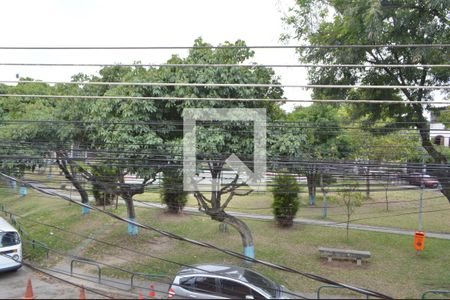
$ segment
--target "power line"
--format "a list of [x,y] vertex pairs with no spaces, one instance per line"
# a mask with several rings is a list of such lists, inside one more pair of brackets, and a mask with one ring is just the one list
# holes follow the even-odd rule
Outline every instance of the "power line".
[[[330,172],[334,171],[332,167],[339,166],[343,166],[351,168],[358,166],[362,168],[372,168],[377,167],[411,169],[423,168],[424,164],[420,163],[409,164],[398,162],[381,162],[374,160],[367,160],[363,161],[359,160],[315,158],[307,155],[292,157],[275,156],[264,162],[256,162],[246,153],[246,158],[241,159],[241,162],[255,164],[278,163],[283,167],[299,164],[313,167],[318,171],[330,170]],[[69,161],[108,161],[112,163],[115,161],[143,161],[146,163],[136,164],[129,164],[129,166],[163,166],[163,163],[174,162],[175,164],[168,164],[167,167],[181,166],[182,159],[175,158],[181,156],[178,154],[173,154],[165,152],[143,153],[136,152],[137,155],[145,155],[141,157],[137,156],[127,157],[54,157],[54,158],[42,156],[22,155],[1,155],[0,157],[4,159],[17,160],[22,160],[57,159]],[[204,153],[204,158],[192,160],[190,159],[183,161],[188,162],[208,163],[221,162],[228,157],[231,153],[224,154],[218,157],[216,153]],[[444,170],[448,168],[449,164],[433,163],[426,163],[427,170]],[[152,157],[144,156],[151,153]],[[205,156],[212,156],[216,156],[209,158]]]
[[[83,100],[94,99],[130,100],[151,100],[174,101],[205,101],[244,102],[264,102],[297,103],[339,103],[360,104],[358,103],[404,105],[413,104],[432,105],[441,104],[450,105],[450,101],[419,101],[387,100],[369,100],[365,99],[361,100],[337,99],[284,99],[262,98],[224,98],[190,97],[163,97],[141,96],[96,96],[88,95],[84,96],[80,95],[49,95],[27,94],[0,94],[0,97],[6,97],[10,98],[13,97],[36,98],[61,99],[79,99]],[[447,89],[450,87],[444,87]]]
[[176,83],[168,82],[116,82],[82,81],[43,81],[21,80],[0,80],[0,83],[11,84],[55,84],[78,85],[83,85],[87,86],[91,85],[100,86],[125,86],[166,87],[211,87],[256,88],[302,88],[306,89],[315,88],[344,88],[383,89],[450,89],[450,86],[440,86],[434,85],[430,86],[416,85],[339,85],[307,84],[306,85],[284,84],[271,84],[243,83],[184,83],[180,82]]
[[214,46],[210,45],[188,46],[0,46],[0,50],[179,50],[202,49],[337,49],[360,48],[364,49],[366,48],[370,49],[377,48],[445,48],[450,47],[450,44],[440,43],[442,44],[375,44],[371,45],[367,44],[353,44],[344,45],[340,44],[328,45],[251,45],[249,46],[245,45],[241,46],[233,45],[224,45]]
[[[21,123],[55,123],[78,124],[82,125],[87,124],[114,125],[162,125],[166,126],[169,125],[173,126],[182,125],[184,120],[180,119],[137,121],[102,121],[80,120],[65,120],[53,119],[55,120],[48,119],[44,120],[22,119],[5,119],[0,121],[0,123],[10,124]],[[365,124],[363,121],[340,125],[336,124],[332,121],[321,122],[305,121],[269,120],[265,126],[268,127],[276,127],[285,128],[287,124],[291,128],[318,128],[320,125],[320,129],[363,129],[361,126]],[[400,129],[413,130],[408,126],[414,126],[417,124],[429,124],[429,122],[421,122],[405,121],[401,122],[397,121],[381,123],[379,125],[405,125],[406,127],[395,128],[375,127],[371,127],[370,130],[387,130]],[[210,121],[207,120],[198,122],[202,125],[217,125],[217,121]],[[440,129],[430,128],[430,130],[442,131],[446,131],[450,129]],[[236,120],[235,123],[243,122],[247,123],[250,121],[242,121]],[[261,127],[260,125],[254,124],[253,126]],[[359,124],[360,126],[353,126]]]
[[182,63],[178,64],[162,63],[146,63],[148,64],[138,63],[127,64],[107,63],[36,63],[0,62],[0,66],[28,66],[35,67],[33,66],[42,67],[144,67],[177,68],[449,68],[450,64],[258,64],[254,63],[248,64],[214,64],[216,63],[206,64],[194,63],[190,64]]

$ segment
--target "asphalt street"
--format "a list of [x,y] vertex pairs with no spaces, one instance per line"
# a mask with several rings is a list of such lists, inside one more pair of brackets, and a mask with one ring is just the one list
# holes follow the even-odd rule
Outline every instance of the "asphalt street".
[[[80,290],[79,288],[42,275],[26,267],[23,267],[17,271],[0,273],[0,299],[20,299],[24,297],[28,279],[31,277],[34,296],[40,299],[78,299],[80,295]],[[86,291],[86,297],[91,298],[103,298],[97,295]]]

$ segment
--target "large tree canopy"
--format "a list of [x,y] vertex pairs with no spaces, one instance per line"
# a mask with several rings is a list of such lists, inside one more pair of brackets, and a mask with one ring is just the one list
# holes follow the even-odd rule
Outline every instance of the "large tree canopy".
[[[231,122],[198,122],[196,137],[197,141],[196,156],[199,171],[210,173],[212,185],[211,192],[199,191],[194,193],[200,209],[213,219],[233,226],[241,235],[245,254],[253,258],[253,240],[250,230],[244,222],[226,213],[226,208],[233,197],[251,192],[247,189],[242,190],[245,180],[237,177],[227,179],[223,172],[227,171],[225,160],[233,153],[243,160],[253,156],[253,123],[233,121]],[[226,99],[253,99],[282,100],[283,90],[278,87],[273,88],[261,87],[179,87],[168,89],[168,95],[176,97],[223,98],[223,101],[170,101],[165,105],[177,108],[177,113],[170,117],[181,122],[184,108],[265,108],[269,119],[277,118],[283,114],[275,101],[230,101]],[[252,68],[233,67],[185,68],[164,69],[160,71],[162,81],[168,82],[243,84],[259,83],[264,84],[277,84],[278,80],[272,69],[256,66]],[[234,43],[225,42],[222,46],[232,46],[228,48],[209,49],[210,45],[199,39],[193,44],[200,47],[191,49],[188,56],[184,58],[174,56],[168,63],[199,64],[240,64],[253,57],[254,52],[247,48],[233,48],[233,46],[246,46],[242,40]],[[251,162],[247,167],[253,169]]]
[[[286,21],[294,30],[293,37],[311,44],[326,45],[351,45],[442,44],[449,43],[450,23],[448,19],[450,8],[447,0],[386,0],[378,1],[356,0],[352,1],[342,0],[299,0]],[[446,164],[447,160],[430,141],[430,127],[425,115],[431,101],[437,97],[447,97],[448,91],[437,93],[427,89],[415,89],[401,88],[398,89],[316,89],[313,96],[317,98],[360,99],[381,99],[398,100],[398,105],[363,104],[355,105],[354,113],[374,122],[380,119],[389,119],[395,122],[408,122],[420,132],[422,146],[437,164]],[[307,48],[299,50],[301,61],[312,63],[347,64],[448,64],[450,59],[449,47],[424,48],[418,47],[397,48],[393,47],[371,48]],[[309,73],[311,83],[328,84],[409,85],[448,85],[450,77],[449,68],[398,68],[386,66],[378,68],[312,68]],[[448,168],[435,168],[428,170],[438,177],[443,187],[443,193],[450,200],[450,172]],[[413,101],[422,103],[408,103]]]

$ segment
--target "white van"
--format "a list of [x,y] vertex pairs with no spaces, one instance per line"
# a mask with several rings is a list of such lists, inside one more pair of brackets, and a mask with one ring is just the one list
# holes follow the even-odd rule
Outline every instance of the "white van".
[[19,269],[22,265],[22,245],[20,237],[16,229],[12,226],[0,216],[0,272],[10,271]]

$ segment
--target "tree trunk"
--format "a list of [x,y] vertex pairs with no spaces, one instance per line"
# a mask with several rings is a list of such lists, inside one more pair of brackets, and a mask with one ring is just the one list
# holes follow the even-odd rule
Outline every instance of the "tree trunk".
[[430,128],[428,123],[426,119],[422,116],[416,126],[419,130],[422,145],[427,152],[433,159],[435,164],[441,164],[443,168],[431,168],[428,172],[437,178],[441,186],[441,192],[448,200],[450,203],[450,169],[446,166],[448,162],[446,157],[436,150],[433,145],[430,139]]
[[255,258],[254,249],[254,244],[252,235],[250,230],[248,226],[241,220],[233,216],[224,213],[225,217],[223,221],[225,223],[233,227],[238,231],[241,236],[242,241],[244,250],[244,255],[251,258]]
[[316,187],[316,175],[313,173],[306,174],[307,180],[308,191],[309,197],[309,204],[311,205],[315,205]]
[[369,198],[370,196],[370,170],[367,166],[366,173],[366,197]]
[[327,202],[327,192],[324,185],[323,178],[323,173],[321,173],[320,176],[320,184],[323,195],[323,218],[327,218],[328,203]]
[[137,218],[136,217],[135,209],[133,199],[131,195],[122,195],[122,197],[124,200],[126,205],[128,218],[133,219]]
[[[121,195],[125,202],[127,210],[128,220],[132,221],[136,221],[136,216],[135,209],[133,201],[133,195],[128,193],[124,193]],[[132,224],[128,223],[128,234],[131,235],[137,235],[138,233],[138,227]]]
[[[222,205],[221,200],[222,192],[220,188],[220,179],[221,173],[224,163],[220,162],[215,164],[209,163],[209,169],[211,173],[212,181],[211,199],[207,200],[200,191],[194,193],[199,205],[199,210],[203,211],[215,221],[222,222],[235,228],[241,236],[244,249],[244,255],[251,258],[255,258],[253,238],[250,230],[244,222],[233,216],[227,214],[224,210],[229,202],[230,198]],[[230,197],[233,197],[233,192],[231,192]]]
[[385,195],[386,207],[386,211],[389,211],[389,202],[388,197],[389,181],[389,176],[388,174],[385,186]]
[[[81,198],[81,202],[84,204],[89,204],[89,198],[88,194],[81,184],[76,178],[76,174],[74,174],[72,165],[71,168],[71,172],[67,167],[67,165],[65,161],[58,159],[56,161],[60,169],[63,173],[65,176],[65,178],[69,180],[78,192]],[[83,206],[82,209],[82,214],[88,214],[90,209]]]

